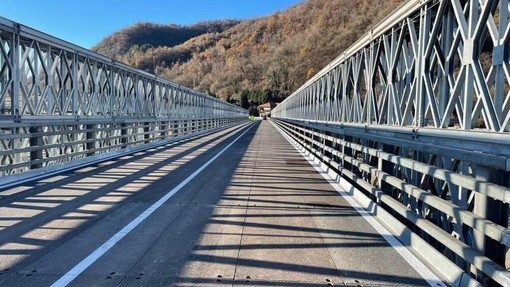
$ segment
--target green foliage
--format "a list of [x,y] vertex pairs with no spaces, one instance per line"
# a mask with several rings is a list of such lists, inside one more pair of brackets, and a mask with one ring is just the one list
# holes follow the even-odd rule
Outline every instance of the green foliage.
[[250,107],[249,98],[248,92],[244,91],[241,93],[240,100],[240,106],[245,109],[248,109]]
[[256,117],[260,116],[258,109],[256,106],[251,106],[249,109],[249,115],[252,116]]
[[161,25],[142,23],[124,29],[108,37],[95,47],[96,51],[112,56],[129,64],[201,91],[211,93],[218,97],[245,107],[250,100],[253,104],[261,104],[268,101],[279,102],[289,95],[352,44],[370,28],[387,15],[399,4],[400,0],[384,1],[354,0],[309,0],[269,16],[240,22],[229,20],[203,23],[191,26]]
[[[244,90],[240,92],[240,100],[242,104],[245,98],[247,101],[253,104],[258,105],[263,104],[269,102],[280,102],[284,100],[285,99],[285,95],[281,95],[277,90],[272,90],[268,89],[264,90]],[[248,107],[246,107],[241,104],[242,107],[246,108]]]

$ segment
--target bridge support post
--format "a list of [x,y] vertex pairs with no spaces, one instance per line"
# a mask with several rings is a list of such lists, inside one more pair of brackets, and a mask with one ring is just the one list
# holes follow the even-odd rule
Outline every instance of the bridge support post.
[[173,131],[173,135],[174,137],[178,135],[179,133],[179,122],[177,121],[173,121],[172,123]]
[[87,156],[93,156],[95,153],[96,144],[97,136],[96,132],[97,126],[96,124],[87,124],[86,127],[87,132],[86,133],[86,142]]
[[[394,175],[394,164],[388,161],[383,160],[380,158],[378,158],[378,169],[381,170],[386,173],[392,175]],[[396,198],[396,194],[395,196],[392,191],[393,189],[391,185],[380,179],[378,180],[379,188],[386,194],[390,195],[395,198]],[[381,144],[382,148],[381,150],[388,153],[393,154],[395,150],[395,147],[391,145],[385,144]]]
[[[478,215],[504,227],[508,227],[508,204],[496,200],[478,192],[475,192],[474,199],[473,212]],[[482,254],[484,254],[495,262],[508,268],[510,264],[507,259],[508,248],[500,243],[484,235],[484,233],[475,229],[473,230],[474,240],[474,247]],[[505,175],[503,171],[496,171],[484,166],[476,166],[476,178],[482,181],[491,182],[500,185],[505,186]],[[481,272],[477,276],[478,278],[483,280]]]
[[331,158],[331,157],[328,151],[327,152],[327,147],[329,147],[329,145],[326,139],[326,137],[330,135],[330,132],[325,131],[323,132],[322,145],[322,151],[323,161],[325,161],[327,157]]
[[150,142],[151,134],[151,123],[147,122],[144,123],[144,129],[143,127],[144,133],[144,143],[148,143]]
[[[43,139],[41,135],[43,131],[43,127],[30,127],[29,131],[31,135],[30,140],[30,147],[33,148],[30,152],[30,162],[34,162],[38,160],[42,160],[43,156],[43,152],[42,148],[44,144]],[[42,167],[42,162],[37,162],[39,163],[33,163],[30,165],[30,169],[37,169]]]
[[121,126],[121,142],[122,148],[126,148],[128,143],[128,138],[127,125],[126,123],[122,123]]
[[167,121],[164,121],[160,123],[160,136],[163,141],[169,134],[169,131],[168,126],[169,126]]
[[[347,147],[344,145],[342,145],[342,154],[348,157],[356,158],[355,157],[351,148]],[[343,159],[342,158],[341,164],[343,168],[354,173],[355,172],[353,169],[352,164]],[[353,136],[343,135],[341,139],[347,142],[353,142]]]

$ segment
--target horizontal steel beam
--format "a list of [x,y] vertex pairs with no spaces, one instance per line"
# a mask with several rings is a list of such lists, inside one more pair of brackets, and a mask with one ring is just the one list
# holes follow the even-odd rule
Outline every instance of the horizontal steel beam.
[[[382,205],[388,212],[401,215],[407,225],[411,224],[426,234],[463,260],[471,264],[490,278],[506,287],[510,282],[510,273],[469,243],[452,236],[451,229],[443,229],[441,225],[446,219],[449,225],[459,225],[463,229],[470,228],[471,232],[478,232],[498,242],[503,247],[510,246],[510,232],[506,226],[477,214],[462,201],[453,202],[451,198],[443,196],[431,190],[430,182],[436,182],[442,185],[455,186],[472,190],[476,192],[483,192],[485,186],[489,185],[504,193],[510,192],[507,187],[480,181],[475,177],[463,175],[437,166],[439,161],[425,163],[416,157],[417,149],[413,149],[413,154],[398,152],[401,148],[399,141],[392,141],[392,152],[383,151],[379,138],[361,138],[350,133],[322,125],[288,120],[277,120],[276,122],[287,134],[350,182],[372,196],[375,204]],[[504,200],[506,196],[500,197],[496,191],[487,195],[498,200]],[[383,182],[392,186],[390,190],[383,191]],[[412,180],[404,175],[412,173],[419,181]],[[390,162],[392,168],[385,171],[380,169]],[[430,179],[423,181],[425,175],[429,175]],[[388,133],[387,138],[393,137]],[[442,260],[448,260],[445,256]]]
[[68,42],[4,18],[0,17],[0,175],[9,176],[55,165],[68,165],[74,161],[104,153],[110,153],[175,137],[228,125],[247,119],[248,111],[242,108],[108,58]]

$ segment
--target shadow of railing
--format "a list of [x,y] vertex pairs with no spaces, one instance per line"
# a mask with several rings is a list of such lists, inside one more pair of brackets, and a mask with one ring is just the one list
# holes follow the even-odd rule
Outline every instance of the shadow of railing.
[[[0,199],[0,257],[6,260],[0,260],[0,270],[9,270],[10,274],[28,265],[74,236],[115,211],[123,208],[131,202],[148,202],[180,181],[174,174],[182,174],[183,177],[198,164],[204,163],[212,154],[205,151],[219,149],[241,132],[232,127],[213,135],[205,135],[155,148],[116,159],[107,161],[52,177],[27,183],[0,192],[6,195]],[[5,280],[8,276],[4,275],[0,280]]]

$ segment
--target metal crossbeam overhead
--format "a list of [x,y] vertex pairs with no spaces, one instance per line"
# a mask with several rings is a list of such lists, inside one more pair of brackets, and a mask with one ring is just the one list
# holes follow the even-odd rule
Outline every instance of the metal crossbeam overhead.
[[429,247],[417,246],[413,239],[407,242],[416,248],[456,286],[467,285],[465,278],[473,278],[485,286],[510,286],[510,256],[506,255],[510,244],[508,209],[510,198],[510,19],[509,0],[409,0],[351,46],[272,111],[272,116],[287,133],[341,174],[344,179],[383,209],[394,215],[420,238],[428,243]]
[[163,139],[169,136],[213,128],[247,118],[247,110],[128,66],[85,49],[30,28],[0,17],[0,175],[9,175],[111,151]]

